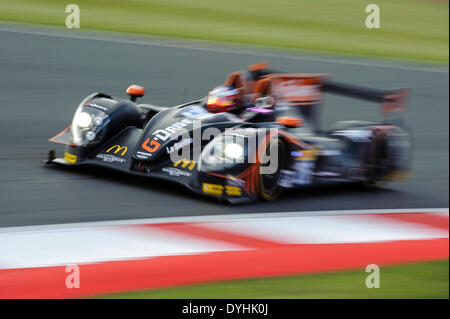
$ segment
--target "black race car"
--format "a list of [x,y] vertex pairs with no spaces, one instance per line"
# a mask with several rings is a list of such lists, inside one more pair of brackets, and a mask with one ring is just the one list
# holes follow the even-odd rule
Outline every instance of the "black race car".
[[[127,89],[130,100],[118,99],[103,93],[94,93],[86,97],[78,106],[71,125],[48,141],[66,144],[64,158],[56,158],[54,150],[50,151],[46,164],[53,166],[95,165],[145,176],[168,179],[182,184],[196,192],[226,200],[233,203],[259,199],[274,200],[287,188],[299,188],[320,181],[353,181],[369,185],[401,180],[409,175],[411,142],[401,116],[406,106],[409,93],[407,89],[383,91],[333,82],[327,74],[290,74],[271,71],[265,63],[250,66],[246,71],[233,73],[225,80],[225,85],[234,87],[239,91],[240,105],[234,112],[210,113],[205,107],[205,98],[178,106],[164,107],[147,104],[136,104],[136,98],[144,96],[144,88],[134,85]],[[381,103],[381,111],[385,116],[383,122],[360,121],[344,121],[335,123],[329,131],[320,131],[317,126],[318,112],[317,106],[321,101],[322,94],[327,92]]]

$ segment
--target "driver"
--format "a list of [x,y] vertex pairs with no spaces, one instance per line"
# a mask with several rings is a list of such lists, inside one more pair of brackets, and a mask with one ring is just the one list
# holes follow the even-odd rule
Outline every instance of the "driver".
[[[230,74],[227,78],[224,85],[215,88],[209,92],[205,106],[206,110],[211,113],[230,113],[248,121],[257,116],[259,114],[247,108],[257,105],[252,99],[253,95],[253,91],[258,80],[272,72],[267,69],[268,63],[264,62],[249,66],[246,73],[240,71]],[[268,105],[264,107],[271,106],[272,105]]]
[[[236,115],[240,120],[251,121],[260,121],[262,116],[270,116],[272,111],[270,110],[261,113],[260,108],[258,112],[248,107],[260,105],[260,103],[249,102],[245,103],[246,97],[239,93],[239,89],[237,89],[233,86],[219,86],[210,91],[207,97],[205,105],[206,110],[211,113],[224,113]],[[267,104],[264,108],[270,107],[273,104]],[[266,97],[263,99],[259,99],[265,101],[271,97]]]
[[206,104],[206,108],[208,112],[215,113],[220,113],[224,112],[237,114],[240,108],[241,101],[240,101],[238,89],[232,86],[219,86],[210,91],[207,98]]

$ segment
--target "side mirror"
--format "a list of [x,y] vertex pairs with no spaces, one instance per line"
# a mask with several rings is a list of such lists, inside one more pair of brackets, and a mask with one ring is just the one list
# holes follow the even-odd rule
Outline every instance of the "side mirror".
[[145,88],[141,86],[137,85],[132,85],[128,87],[126,91],[126,94],[130,96],[130,100],[134,102],[135,102],[137,98],[142,97],[144,96],[145,92]]
[[255,106],[261,108],[268,108],[272,107],[275,103],[274,99],[270,96],[266,96],[262,97],[255,99]]

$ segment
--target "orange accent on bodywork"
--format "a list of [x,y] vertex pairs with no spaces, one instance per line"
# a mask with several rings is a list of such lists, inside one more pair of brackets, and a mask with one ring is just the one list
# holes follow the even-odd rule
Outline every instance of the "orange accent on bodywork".
[[259,170],[261,163],[259,158],[259,154],[263,154],[263,152],[269,144],[272,136],[277,134],[271,130],[270,132],[266,134],[264,140],[259,143],[257,152],[256,152],[254,160],[254,164],[253,164],[236,177],[237,179],[241,179],[245,181],[244,186],[244,190],[248,193],[253,195],[258,196],[260,184],[259,181]]
[[287,101],[299,105],[317,104],[321,99],[321,93],[320,85],[322,84],[324,77],[319,75],[288,74],[290,75],[270,75],[272,90],[277,99]]
[[256,82],[252,100],[254,101],[258,98],[262,97],[263,96],[267,96],[271,95],[270,84],[270,79],[268,78],[264,78],[262,79],[261,79]]
[[224,83],[224,86],[232,86],[236,89],[238,90],[239,98],[238,104],[245,100],[244,99],[247,93],[247,86],[243,73],[238,71],[233,73],[228,76]]
[[127,88],[126,93],[128,95],[140,96],[140,97],[144,96],[145,92],[145,88],[141,86],[137,85],[132,85]]
[[230,176],[227,176],[220,174],[209,172],[207,172],[207,174],[221,178],[232,180],[234,180],[236,179]]
[[291,127],[295,127],[302,126],[304,122],[303,119],[298,118],[294,117],[279,117],[276,119],[276,123],[282,125]]
[[259,71],[268,68],[270,64],[269,62],[261,62],[248,66],[247,69],[249,71]]
[[277,101],[283,100],[296,105],[308,105],[320,103],[322,93],[320,86],[329,75],[325,74],[274,74],[265,75],[262,79],[257,81],[254,91],[253,101],[258,97],[270,95]]
[[238,175],[235,177],[222,175],[217,173],[207,172],[207,174],[217,177],[225,179],[234,181],[235,180],[240,180],[244,181],[244,183],[243,188],[246,193],[256,195],[258,190],[258,167],[257,163],[255,163],[250,166]]
[[383,104],[381,108],[381,112],[383,113],[387,113],[402,112],[406,109],[406,105],[408,100],[409,94],[409,90],[407,89],[400,89],[395,92],[386,96],[383,102]]
[[240,179],[244,181],[244,190],[249,194],[257,195],[258,191],[259,191],[258,174],[259,167],[258,163],[255,163],[250,166],[240,174],[236,177],[236,179]]
[[331,77],[330,76],[329,74],[313,73],[273,73],[266,76],[268,78],[289,79],[302,79],[311,81],[307,84],[317,83],[320,83],[327,78]]

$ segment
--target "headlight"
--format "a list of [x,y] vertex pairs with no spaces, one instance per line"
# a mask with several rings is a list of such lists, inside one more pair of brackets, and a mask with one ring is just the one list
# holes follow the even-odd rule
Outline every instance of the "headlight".
[[88,113],[84,112],[77,113],[73,121],[75,125],[81,128],[89,128],[92,123],[92,118]]
[[94,140],[96,136],[95,132],[91,131],[87,131],[89,132],[86,132],[85,136],[88,141],[92,141]]
[[100,138],[99,135],[101,130],[106,126],[109,121],[109,116],[105,113],[95,108],[86,105],[84,100],[78,107],[76,111],[73,119],[71,128],[73,140],[74,144],[84,146],[89,143],[93,142],[96,138]]
[[100,126],[103,122],[103,118],[99,116],[96,116],[94,119],[94,125],[96,126]]
[[201,159],[199,169],[202,170],[219,170],[238,164],[245,163],[245,149],[244,140],[240,143],[233,142],[231,138],[230,142],[230,136],[224,136],[220,135],[213,139],[203,150],[201,155]]
[[243,148],[241,145],[234,143],[230,143],[225,145],[224,152],[225,157],[233,160],[237,160],[242,158],[243,152]]

